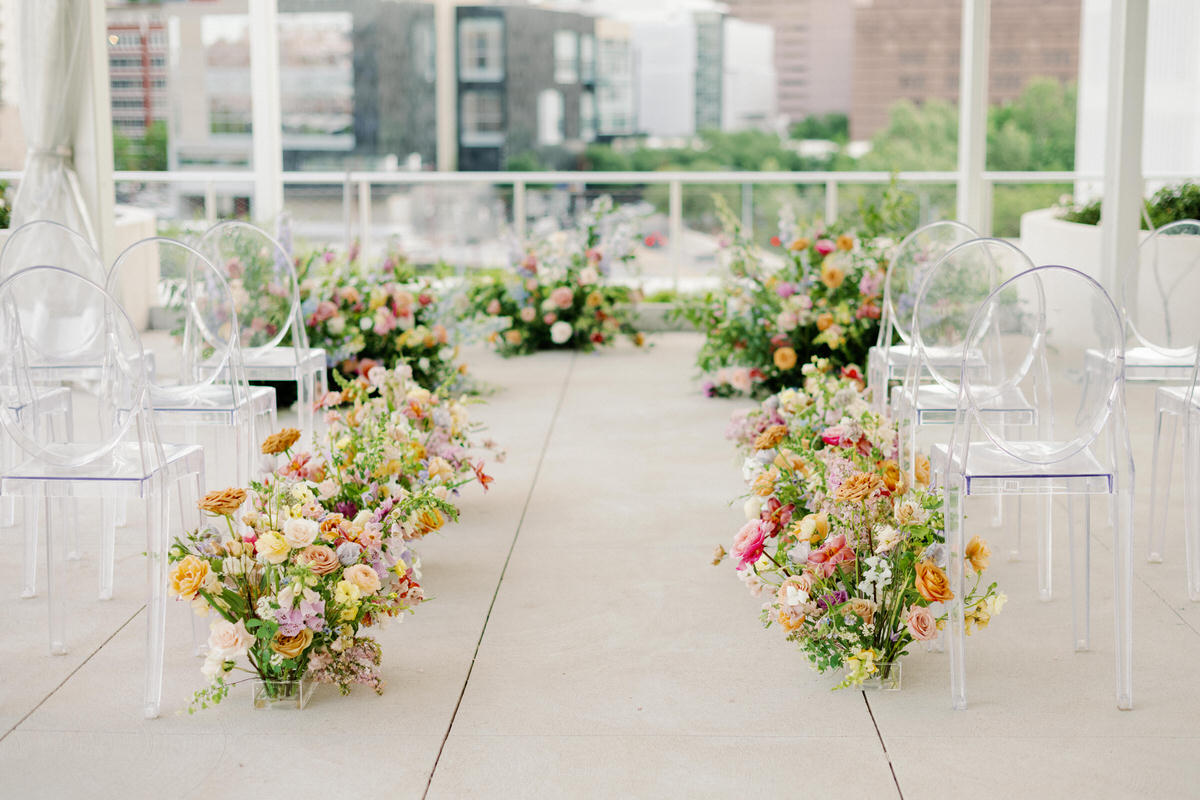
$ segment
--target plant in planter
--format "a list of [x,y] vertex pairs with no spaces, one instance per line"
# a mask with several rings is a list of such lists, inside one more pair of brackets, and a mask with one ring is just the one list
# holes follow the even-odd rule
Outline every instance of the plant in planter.
[[478,322],[490,331],[488,339],[503,356],[529,354],[542,349],[589,349],[612,344],[619,335],[625,335],[641,346],[644,337],[633,326],[630,305],[638,300],[637,291],[607,283],[614,265],[634,260],[634,241],[631,211],[615,208],[610,197],[598,197],[575,230],[559,231],[535,241],[525,251],[514,254],[512,274],[500,280],[486,276],[471,287],[468,300]]
[[[1164,187],[1157,192],[1145,203],[1146,215],[1142,220],[1142,229],[1156,229],[1170,223],[1188,219],[1200,219],[1200,183],[1186,182],[1175,186]],[[1101,200],[1096,200],[1088,204],[1072,206],[1061,213],[1061,219],[1082,224],[1098,225],[1101,217]]]
[[[891,672],[913,642],[934,639],[946,616],[937,607],[950,598],[941,494],[929,490],[929,460],[919,457],[915,476],[906,474],[897,465],[897,431],[891,420],[871,412],[861,393],[861,382],[839,376],[826,358],[804,365],[802,388],[785,390],[765,400],[757,411],[735,414],[728,433],[744,454],[743,474],[751,488],[745,505],[748,521],[734,538],[729,554],[750,593],[767,598],[760,615],[764,626],[779,625],[819,672],[844,670],[838,689],[877,679],[895,679]],[[981,585],[990,552],[985,541],[975,538],[964,554],[976,578],[965,599],[967,630],[985,627],[1006,601],[994,582]],[[719,546],[712,563],[719,564],[728,554]]]
[[8,182],[0,180],[0,229],[6,229],[10,227],[11,219],[11,206],[8,200],[7,194],[9,186]]

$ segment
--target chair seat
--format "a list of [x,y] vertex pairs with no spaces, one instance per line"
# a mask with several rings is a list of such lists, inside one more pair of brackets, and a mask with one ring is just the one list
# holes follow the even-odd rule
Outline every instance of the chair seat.
[[[887,347],[875,346],[871,348],[871,357],[884,357],[888,372],[888,380],[902,379],[907,368],[914,357],[915,349],[911,344],[904,343]],[[951,368],[959,365],[963,354],[958,348],[928,348],[925,355],[934,367]],[[968,356],[968,368],[980,368],[986,365],[979,350],[972,350]]]
[[[923,384],[918,387],[914,404],[910,393],[904,386],[893,387],[892,408],[899,408],[898,402],[916,410],[918,424],[953,424],[957,413],[957,392],[939,384]],[[980,413],[987,418],[1014,425],[1031,425],[1036,423],[1036,411],[1021,391],[1015,387],[996,393],[985,393],[986,387],[973,387]]]
[[202,413],[217,412],[235,413],[247,407],[255,412],[274,402],[274,389],[270,387],[250,387],[248,395],[235,399],[234,386],[227,384],[211,384],[203,387],[153,387],[150,393],[150,401],[156,413],[160,412],[175,415],[196,412]]
[[[1125,352],[1125,381],[1167,382],[1184,381],[1190,380],[1195,361],[1194,355],[1186,356],[1169,356],[1146,346],[1128,347]],[[1087,361],[1104,360],[1106,356],[1098,350],[1088,350]]]
[[[62,495],[91,494],[85,487],[94,486],[95,495],[106,495],[114,493],[114,484],[127,484],[122,494],[140,496],[145,492],[144,484],[154,476],[154,470],[149,469],[141,462],[139,445],[131,442],[121,442],[105,457],[79,467],[66,466],[50,462],[42,458],[29,458],[7,470],[0,480],[0,494],[20,494],[41,493],[40,483],[63,483]],[[203,449],[197,445],[163,444],[165,478],[169,480],[203,469]],[[46,444],[45,448],[64,458],[83,457],[95,446],[91,443]]]
[[[1190,386],[1161,386],[1156,389],[1155,398],[1156,410],[1179,415],[1185,414],[1187,397]],[[1200,391],[1193,394],[1191,402],[1193,408],[1200,410]]]
[[[29,367],[32,378],[35,382],[60,383],[70,381],[94,381],[99,379],[103,368],[98,364],[87,361],[81,361],[75,362],[65,361],[59,362],[32,364]],[[152,381],[156,373],[156,362],[155,353],[146,350],[144,356],[146,373]]]
[[292,347],[283,346],[264,350],[246,349],[243,354],[245,372],[249,380],[278,380],[283,381],[296,380],[298,376],[318,371],[323,372],[327,367],[325,350],[321,348],[310,348],[298,351]]
[[[990,442],[972,442],[968,449],[966,469],[962,471],[966,478],[966,494],[1037,494],[1060,493],[1103,494],[1113,493],[1114,485],[1112,470],[1104,466],[1095,456],[1091,448],[1087,447],[1062,460],[1047,464],[1031,462],[1019,459]],[[1042,457],[1064,447],[1062,442],[1020,442],[1031,458]],[[931,451],[931,463],[935,471],[940,474],[948,459],[947,444],[934,444]],[[955,473],[960,471],[957,451],[953,465]]]

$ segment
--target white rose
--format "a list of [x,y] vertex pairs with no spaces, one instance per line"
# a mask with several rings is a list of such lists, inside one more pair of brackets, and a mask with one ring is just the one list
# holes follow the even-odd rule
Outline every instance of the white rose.
[[748,520],[758,519],[760,515],[761,509],[763,504],[763,500],[757,496],[751,496],[745,502],[743,508],[745,515]]
[[245,654],[254,638],[247,630],[243,620],[239,619],[237,623],[232,623],[222,618],[211,623],[208,644],[210,656],[215,657],[219,656],[223,660],[233,660]]
[[552,341],[556,344],[564,344],[569,341],[573,334],[573,329],[570,323],[560,320],[552,325],[550,329],[550,334]]
[[313,543],[319,534],[319,525],[315,521],[303,518],[296,518],[287,521],[283,527],[283,540],[292,548],[297,549],[305,547]]
[[579,284],[585,286],[593,284],[598,280],[598,273],[593,267],[586,267],[579,272]]
[[327,328],[328,332],[334,335],[339,335],[344,332],[346,325],[345,317],[340,316],[336,316],[327,321]]

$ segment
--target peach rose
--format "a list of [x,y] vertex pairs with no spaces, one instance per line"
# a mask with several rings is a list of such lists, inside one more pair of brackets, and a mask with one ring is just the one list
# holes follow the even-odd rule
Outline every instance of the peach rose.
[[261,450],[264,455],[276,455],[284,452],[291,448],[300,438],[301,434],[299,430],[294,428],[283,428],[282,430],[267,437],[262,444]]
[[210,624],[210,635],[208,639],[208,646],[211,653],[217,653],[225,660],[232,660],[245,654],[255,638],[246,630],[244,620],[239,619],[235,624],[223,619],[218,619]]
[[969,542],[965,551],[965,557],[975,572],[980,573],[987,569],[991,552],[985,540],[975,535]]
[[299,657],[313,642],[313,631],[306,627],[294,636],[285,636],[277,632],[269,644],[272,650],[287,659],[293,659]]
[[773,355],[773,361],[776,367],[785,371],[794,368],[798,359],[796,352],[793,348],[785,346],[777,349]]
[[874,614],[877,608],[877,604],[869,599],[855,597],[848,600],[847,605],[848,610],[861,618],[865,624],[871,624],[874,618]]
[[238,488],[229,488],[224,490],[208,492],[198,505],[201,510],[217,516],[224,516],[233,514],[245,500],[246,494],[245,490]]
[[777,424],[769,427],[757,436],[754,442],[754,446],[756,450],[765,450],[774,448],[781,441],[785,438],[788,432],[788,428],[784,425]]
[[339,562],[335,553],[331,548],[321,545],[311,545],[302,550],[296,559],[298,563],[307,564],[310,570],[317,575],[324,575],[335,571],[339,566]]
[[835,493],[835,500],[842,502],[864,502],[884,487],[884,481],[879,476],[871,473],[862,472],[851,475],[839,486]]
[[922,641],[927,641],[937,638],[936,620],[929,608],[913,604],[905,614],[904,620],[908,630],[915,640]]
[[841,286],[845,279],[845,272],[830,259],[825,259],[822,264],[821,271],[821,281],[831,290],[836,290]]
[[832,314],[828,312],[824,312],[819,314],[816,320],[816,325],[819,331],[823,332],[832,326],[834,322],[834,318]]
[[928,457],[923,454],[917,454],[915,460],[914,476],[917,484],[921,486],[928,486],[930,482],[930,461]]
[[936,564],[929,560],[925,560],[916,565],[916,574],[914,585],[923,598],[931,602],[945,602],[955,597],[949,588],[947,576]]
[[190,601],[194,599],[209,575],[210,569],[208,562],[194,555],[188,555],[183,558],[170,573],[168,590],[170,594],[177,596],[182,600]]
[[555,288],[550,294],[549,298],[554,305],[561,309],[567,309],[572,306],[574,299],[574,293],[569,287],[561,286]]
[[364,564],[355,564],[345,569],[344,579],[361,590],[364,595],[369,595],[378,591],[381,587],[380,578],[373,568]]

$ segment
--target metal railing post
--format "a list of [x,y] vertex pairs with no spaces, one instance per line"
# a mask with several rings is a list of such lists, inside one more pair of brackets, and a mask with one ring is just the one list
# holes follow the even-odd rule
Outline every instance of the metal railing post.
[[350,171],[347,170],[343,181],[342,202],[345,247],[348,253],[353,242],[353,236],[352,223],[353,217],[352,204],[354,199],[353,188]]
[[216,187],[214,181],[210,180],[205,183],[204,206],[204,213],[206,224],[210,226],[214,225],[217,219],[216,202]]
[[369,179],[360,179],[358,183],[358,207],[360,250],[360,258],[365,262],[370,252],[371,198],[371,185]]
[[523,250],[526,243],[527,224],[526,211],[526,185],[524,181],[514,181],[513,186],[513,201],[514,231],[519,247]]
[[825,182],[825,217],[824,221],[827,226],[837,221],[838,217],[839,203],[838,182],[832,179]]
[[671,263],[673,268],[674,280],[673,284],[676,291],[678,290],[682,269],[683,247],[682,194],[682,184],[680,180],[676,179],[669,182],[669,226],[668,233]]

